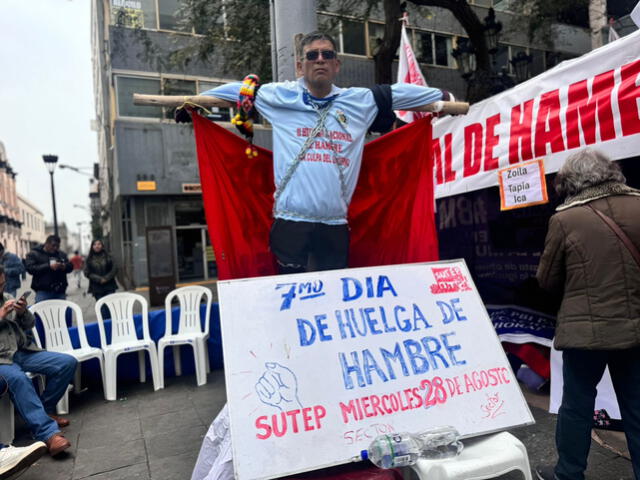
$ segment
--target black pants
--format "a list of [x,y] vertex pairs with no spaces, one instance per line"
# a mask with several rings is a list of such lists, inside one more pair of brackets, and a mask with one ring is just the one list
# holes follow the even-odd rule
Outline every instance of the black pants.
[[[115,292],[115,290],[111,291],[101,291],[98,293],[92,293],[96,301],[96,302],[100,299]],[[109,309],[106,305],[102,305],[101,310],[102,315],[103,319],[107,319],[111,318],[111,314]]]
[[347,225],[328,225],[323,223],[290,221],[276,218],[272,226],[270,234],[270,247],[278,262],[279,273],[283,274],[346,268],[348,264],[349,230]]
[[590,446],[596,390],[596,386],[602,377],[606,366],[608,365],[617,399],[620,407],[624,429],[632,461],[635,478],[640,480],[640,347],[615,351],[563,350],[563,373],[564,381],[562,402],[559,410],[556,433],[556,442],[559,458],[554,472],[560,480],[583,480]]

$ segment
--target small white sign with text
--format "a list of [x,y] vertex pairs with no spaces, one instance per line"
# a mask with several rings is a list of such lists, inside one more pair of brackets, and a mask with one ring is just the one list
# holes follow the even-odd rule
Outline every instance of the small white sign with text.
[[501,210],[507,210],[531,206],[546,203],[548,202],[543,159],[533,161],[502,169],[498,171],[501,203]]

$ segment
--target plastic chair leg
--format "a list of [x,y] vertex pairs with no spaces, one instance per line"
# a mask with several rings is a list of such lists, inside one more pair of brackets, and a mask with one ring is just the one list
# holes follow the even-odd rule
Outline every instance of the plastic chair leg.
[[141,349],[138,353],[139,373],[139,377],[140,383],[145,383],[146,381],[146,374],[145,355],[145,351]]
[[194,353],[196,372],[197,385],[200,386],[207,384],[206,359],[206,348],[203,341],[197,341],[193,343],[194,349]]
[[171,348],[173,349],[174,365],[175,372],[176,376],[181,376],[182,374],[181,362],[180,351],[180,345],[175,345]]
[[163,389],[165,385],[164,384],[165,369],[164,364],[164,352],[166,345],[160,341],[157,348],[158,350],[158,362],[159,380],[158,385],[160,389]]
[[81,365],[83,365],[79,362],[76,368],[76,370],[74,376],[74,389],[73,387],[74,394],[78,395],[79,394],[88,390],[87,389],[86,386],[83,390],[82,386],[81,381]]
[[158,366],[158,357],[157,350],[153,342],[148,349],[151,369],[152,373],[152,380],[154,388],[154,392],[162,388],[160,385],[161,381],[160,380],[160,374]]
[[65,415],[69,414],[69,391],[73,388],[70,384],[62,397],[59,401],[56,406],[56,413],[59,415]]
[[117,356],[110,354],[105,354],[105,399],[109,401],[115,401],[117,398]]
[[106,383],[104,358],[101,356],[95,358],[99,359],[98,360],[100,368],[101,377],[103,388],[103,392],[106,397],[107,387],[107,383]]
[[8,393],[0,398],[0,443],[8,445],[12,443],[14,439],[15,423],[13,405],[11,401]]
[[206,373],[208,374],[211,372],[210,367],[210,362],[208,344],[208,339],[204,339],[203,344],[206,366]]

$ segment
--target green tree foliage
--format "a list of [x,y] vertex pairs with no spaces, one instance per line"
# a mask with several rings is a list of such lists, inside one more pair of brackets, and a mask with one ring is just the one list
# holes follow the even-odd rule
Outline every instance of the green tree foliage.
[[269,0],[183,0],[178,13],[181,25],[187,30],[193,30],[201,36],[191,38],[188,46],[177,50],[172,58],[185,66],[194,58],[206,63],[215,53],[223,56],[226,69],[237,72],[256,73],[265,81],[270,81],[272,77],[271,66],[271,56]]

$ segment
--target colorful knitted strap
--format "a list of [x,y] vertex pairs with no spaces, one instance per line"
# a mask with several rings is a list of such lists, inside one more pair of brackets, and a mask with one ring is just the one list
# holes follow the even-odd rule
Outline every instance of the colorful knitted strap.
[[258,154],[257,150],[253,145],[253,124],[257,117],[257,112],[255,108],[255,100],[260,84],[259,77],[255,74],[250,74],[245,77],[242,84],[237,102],[237,113],[231,121],[241,133],[248,140],[249,145],[245,151],[248,157],[256,157]]

